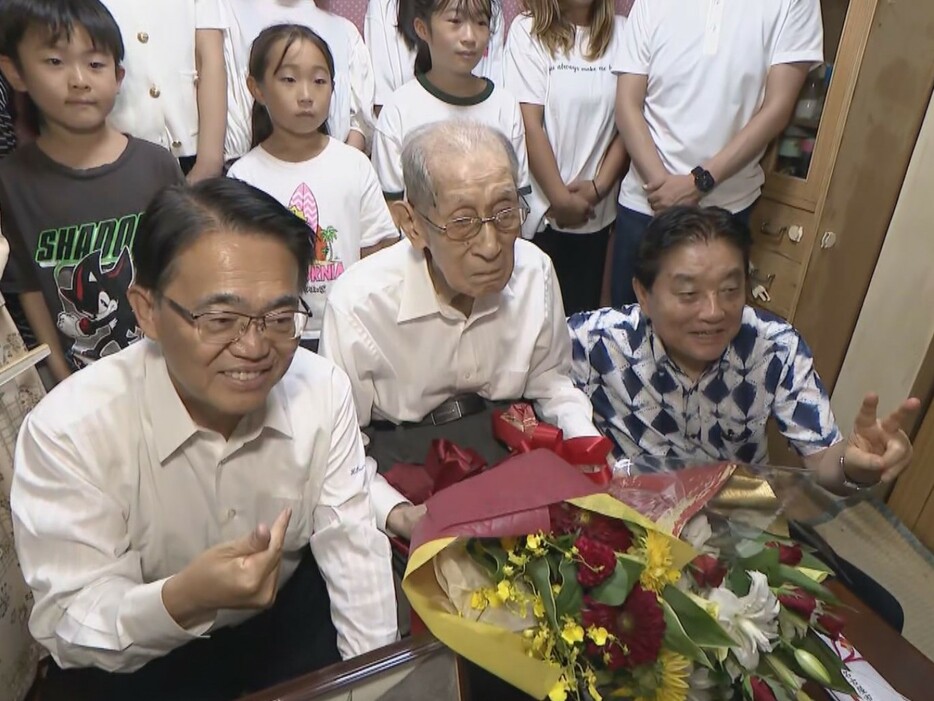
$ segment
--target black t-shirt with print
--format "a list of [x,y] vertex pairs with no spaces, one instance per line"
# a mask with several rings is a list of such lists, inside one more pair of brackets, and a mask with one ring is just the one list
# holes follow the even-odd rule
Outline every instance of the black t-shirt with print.
[[130,137],[126,149],[113,163],[87,170],[75,170],[50,159],[35,143],[23,146],[0,162],[0,226],[11,247],[11,264],[4,276],[4,291],[21,292],[41,290],[58,329],[65,352],[79,367],[123,348],[141,336],[125,294],[135,271],[129,252],[142,214],[155,194],[168,185],[185,181],[176,160],[162,147]]

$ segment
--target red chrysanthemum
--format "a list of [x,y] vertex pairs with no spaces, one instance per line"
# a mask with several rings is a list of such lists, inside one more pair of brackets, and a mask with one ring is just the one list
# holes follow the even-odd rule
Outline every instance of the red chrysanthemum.
[[780,593],[778,599],[783,606],[795,612],[807,621],[809,621],[817,606],[817,601],[814,596],[798,588],[791,590],[791,591]]
[[750,678],[750,684],[754,701],[776,701],[776,697],[769,684],[760,678],[755,676]]
[[626,552],[632,544],[632,534],[624,522],[565,503],[552,504],[549,508],[552,530],[557,534],[580,533],[594,540],[602,542],[617,552]]
[[577,579],[584,587],[594,587],[608,578],[613,572],[616,566],[615,552],[608,545],[584,536],[579,536],[575,542],[575,546],[582,562],[578,564],[577,573]]
[[817,624],[824,629],[828,636],[835,640],[841,635],[846,622],[843,617],[834,612],[826,611],[817,618]]
[[590,656],[602,661],[610,669],[632,668],[645,664],[654,663],[659,654],[665,630],[663,611],[654,593],[636,584],[622,607],[610,607],[587,598],[582,613],[582,622],[585,630],[592,625],[606,629],[616,640],[610,640],[602,647],[588,640],[587,651]]
[[700,555],[693,560],[690,566],[690,571],[695,580],[700,587],[719,587],[722,583],[727,571],[726,565],[709,553]]
[[767,547],[777,548],[779,552],[779,563],[793,567],[798,565],[802,559],[803,555],[800,545],[796,544],[788,545],[774,541],[767,543]]

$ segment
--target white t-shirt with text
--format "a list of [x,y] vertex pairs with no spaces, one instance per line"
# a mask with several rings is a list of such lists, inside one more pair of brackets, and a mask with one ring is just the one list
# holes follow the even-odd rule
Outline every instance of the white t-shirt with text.
[[[533,21],[530,16],[520,15],[514,20],[509,32],[506,49],[506,87],[522,103],[544,106],[544,130],[555,156],[562,181],[566,184],[578,179],[591,180],[596,176],[609,146],[617,132],[615,121],[615,94],[616,78],[611,69],[618,56],[625,18],[616,16],[612,40],[603,55],[591,61],[585,57],[590,41],[590,28],[578,28],[573,49],[568,55],[553,56],[541,41],[531,36]],[[549,224],[544,214],[551,205],[533,176],[531,193],[528,198],[530,214],[523,228],[524,235],[529,238]],[[596,207],[594,218],[579,227],[563,230],[574,233],[593,233],[606,227],[615,220],[617,191],[615,187]]]

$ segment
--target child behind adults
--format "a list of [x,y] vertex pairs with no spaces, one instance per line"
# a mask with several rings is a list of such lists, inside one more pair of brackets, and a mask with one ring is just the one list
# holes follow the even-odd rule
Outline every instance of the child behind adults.
[[418,127],[434,122],[456,119],[471,120],[499,129],[511,142],[519,161],[519,195],[527,194],[530,189],[524,126],[519,106],[514,96],[487,78],[478,77],[474,71],[488,48],[493,12],[491,0],[413,0],[414,28],[418,41],[415,69],[416,77],[394,92],[380,112],[373,141],[373,160],[386,200],[401,200],[403,195],[402,149],[407,135]]
[[307,223],[315,251],[304,298],[313,315],[303,334],[303,344],[316,351],[328,289],[344,270],[361,258],[399,239],[372,165],[362,152],[330,136],[327,119],[334,86],[335,63],[327,43],[311,29],[302,25],[284,24],[265,28],[253,43],[249,64],[248,86],[255,99],[253,110],[253,149],[233,165],[228,174],[267,192]]
[[28,93],[36,114],[39,137],[0,162],[0,222],[11,247],[12,259],[4,278],[7,290],[18,293],[29,324],[40,343],[50,345],[49,369],[57,382],[74,370],[137,341],[140,334],[125,294],[134,274],[130,251],[141,213],[163,186],[184,181],[178,162],[163,148],[120,133],[106,123],[124,74],[121,64],[124,49],[118,25],[99,0],[7,0],[0,10],[0,68],[16,91]]

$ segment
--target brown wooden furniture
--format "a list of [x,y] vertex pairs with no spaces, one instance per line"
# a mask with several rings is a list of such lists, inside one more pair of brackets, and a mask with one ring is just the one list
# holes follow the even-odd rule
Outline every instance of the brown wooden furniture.
[[757,292],[755,303],[788,319],[799,329],[813,350],[817,369],[827,387],[832,389],[843,361],[901,186],[934,85],[934,2],[888,2],[884,0],[821,0],[825,32],[825,61],[832,66],[829,81],[821,81],[822,68],[813,73],[814,84],[806,84],[790,126],[774,144],[764,161],[767,176],[762,196],[753,213],[752,289]]
[[[789,320],[801,333],[813,351],[816,369],[830,392],[833,388],[845,357],[898,197],[934,84],[934,3],[875,0],[821,0],[825,37],[825,65],[812,73],[802,92],[791,124],[772,146],[762,163],[767,175],[762,195],[753,212],[750,223],[753,239],[751,282],[752,302]],[[801,465],[800,460],[772,425],[769,434],[771,461],[776,464]],[[820,81],[831,65],[829,79]]]

